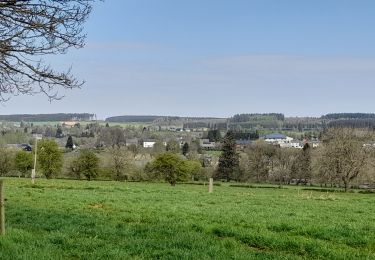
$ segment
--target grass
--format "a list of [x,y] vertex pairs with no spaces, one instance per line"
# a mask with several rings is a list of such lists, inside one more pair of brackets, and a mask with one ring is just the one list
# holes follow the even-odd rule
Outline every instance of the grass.
[[292,188],[284,189],[247,189],[225,185],[215,186],[213,194],[207,194],[207,187],[199,185],[179,185],[174,187],[161,183],[137,183],[95,182],[64,180],[38,180],[34,186],[26,179],[6,179],[6,197],[7,235],[0,238],[0,259],[257,259],[375,259],[375,215],[373,194],[345,193],[325,193],[306,191]]

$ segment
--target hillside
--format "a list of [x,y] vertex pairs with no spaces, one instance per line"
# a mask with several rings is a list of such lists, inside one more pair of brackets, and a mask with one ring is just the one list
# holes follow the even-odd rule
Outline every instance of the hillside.
[[94,114],[86,113],[57,113],[53,114],[22,114],[4,115],[0,115],[0,121],[19,122],[23,121],[26,122],[37,122],[58,121],[68,121],[72,120],[83,121],[88,121],[93,119],[95,115]]

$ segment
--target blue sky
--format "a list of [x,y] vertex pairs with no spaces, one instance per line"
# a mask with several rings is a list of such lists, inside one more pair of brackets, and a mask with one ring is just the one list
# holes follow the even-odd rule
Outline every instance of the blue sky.
[[87,81],[81,90],[59,92],[66,96],[63,100],[50,103],[45,96],[16,96],[0,107],[0,114],[24,113],[79,112],[94,112],[101,118],[112,115],[135,114],[175,115],[186,116],[230,116],[236,113],[281,112],[291,116],[318,116],[331,112],[374,112],[375,80],[375,1],[369,0],[180,0],[107,0],[95,4],[93,13],[84,28],[87,33],[87,46],[83,49],[70,51],[67,55],[48,57],[47,61],[57,68],[69,68],[72,64],[72,71],[79,78]]

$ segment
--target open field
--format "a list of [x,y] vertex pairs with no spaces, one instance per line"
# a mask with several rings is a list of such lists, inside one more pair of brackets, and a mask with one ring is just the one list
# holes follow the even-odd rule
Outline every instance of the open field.
[[152,258],[173,259],[253,259],[299,259],[303,258],[350,259],[375,259],[375,217],[374,194],[342,193],[331,193],[299,190],[295,188],[281,189],[249,188],[230,187],[226,185],[215,186],[213,194],[208,194],[205,186],[195,185],[179,185],[172,187],[167,184],[71,181],[67,180],[38,180],[37,185],[33,186],[26,179],[6,179],[6,195],[7,235],[0,238],[0,259],[148,259]]

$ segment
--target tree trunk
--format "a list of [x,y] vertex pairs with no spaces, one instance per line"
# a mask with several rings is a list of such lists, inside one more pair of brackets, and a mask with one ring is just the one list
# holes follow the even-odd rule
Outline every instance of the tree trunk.
[[344,180],[344,189],[346,193],[348,190],[348,184],[347,180]]

